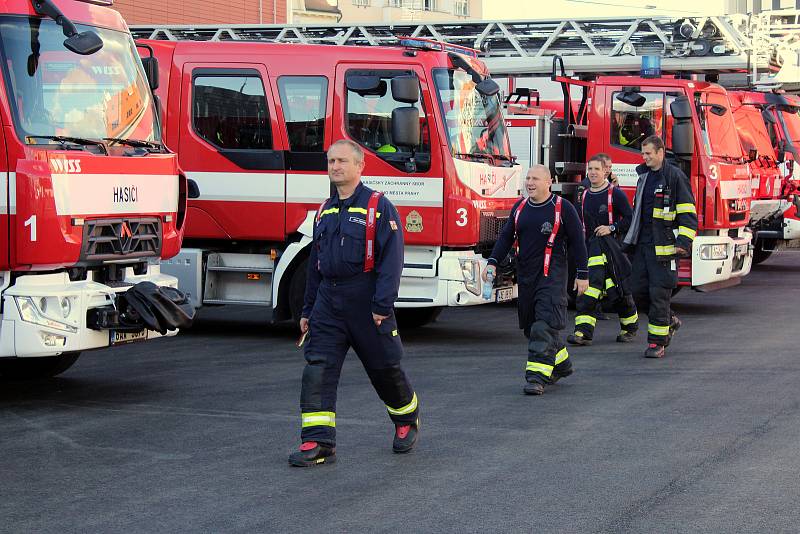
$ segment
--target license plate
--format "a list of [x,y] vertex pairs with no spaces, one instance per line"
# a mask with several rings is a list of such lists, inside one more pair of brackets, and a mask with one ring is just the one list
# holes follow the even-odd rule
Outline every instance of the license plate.
[[110,330],[110,345],[116,345],[129,343],[146,340],[147,338],[147,330],[135,331],[120,331]]
[[507,288],[498,288],[496,291],[496,296],[495,301],[499,303],[500,302],[504,302],[512,300],[513,296],[513,290],[512,286]]

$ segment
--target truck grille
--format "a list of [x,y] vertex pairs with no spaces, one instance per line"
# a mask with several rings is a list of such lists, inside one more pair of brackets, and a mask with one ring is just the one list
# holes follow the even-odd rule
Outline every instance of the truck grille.
[[491,250],[510,214],[510,210],[485,211],[480,214],[480,226],[478,247],[481,252],[485,249]]
[[147,217],[145,218],[123,218],[86,220],[83,227],[83,240],[80,260],[85,262],[123,259],[128,258],[160,257],[162,243],[161,239],[162,233],[161,220],[157,217]]

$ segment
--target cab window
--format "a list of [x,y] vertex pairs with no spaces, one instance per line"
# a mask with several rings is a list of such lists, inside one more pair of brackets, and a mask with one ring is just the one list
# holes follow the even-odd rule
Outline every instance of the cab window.
[[322,152],[324,143],[327,93],[328,89],[328,79],[320,76],[283,76],[278,79],[278,85],[288,137],[290,150],[300,152]]
[[[405,162],[410,151],[408,147],[401,147],[394,144],[392,138],[392,112],[395,108],[411,106],[408,104],[395,100],[392,94],[391,79],[395,76],[409,74],[401,71],[348,71],[347,76],[379,76],[377,86],[362,90],[347,89],[346,114],[346,126],[349,136],[355,141],[384,160],[401,170],[405,168]],[[425,170],[430,165],[430,138],[428,120],[422,101],[412,105],[418,109],[420,118],[420,146],[415,149],[415,155],[418,170]]]
[[619,100],[617,96],[623,93],[617,92],[612,94],[611,141],[612,145],[635,150],[640,150],[642,141],[651,135],[657,135],[663,138],[664,100],[664,93],[638,93],[645,97],[645,101],[640,107],[635,107]]
[[273,149],[273,142],[268,109],[263,82],[257,71],[253,70],[252,73],[208,75],[196,75],[193,79],[193,124],[195,132],[206,141],[221,149],[243,149],[250,150]]

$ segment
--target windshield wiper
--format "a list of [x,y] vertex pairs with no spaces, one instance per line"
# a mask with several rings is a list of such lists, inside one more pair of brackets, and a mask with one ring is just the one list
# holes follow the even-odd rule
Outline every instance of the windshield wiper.
[[488,160],[492,165],[496,165],[496,160],[508,161],[513,163],[516,158],[512,156],[487,154],[481,153],[453,153],[454,157],[458,157],[475,158],[477,159]]
[[102,141],[85,138],[67,136],[51,135],[26,135],[26,143],[30,139],[43,139],[56,141],[62,144],[63,147],[67,143],[71,143],[83,146],[95,146],[100,147],[103,154],[108,155],[107,147]]
[[160,150],[163,146],[161,144],[149,141],[137,139],[131,139],[111,137],[104,137],[103,140],[112,142],[133,147],[148,148]]

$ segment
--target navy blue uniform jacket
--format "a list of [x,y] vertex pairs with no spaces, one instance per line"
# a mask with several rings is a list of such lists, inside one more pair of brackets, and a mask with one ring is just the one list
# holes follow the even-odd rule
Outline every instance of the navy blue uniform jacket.
[[[367,207],[373,191],[360,182],[352,195],[342,201],[337,193],[326,202],[318,221],[314,226],[307,281],[302,317],[308,318],[313,308],[322,279],[335,280],[351,278],[363,273],[365,256]],[[398,213],[393,204],[382,196],[378,202],[375,242],[375,258],[374,271],[370,274],[375,277],[375,289],[371,305],[372,313],[385,316],[391,315],[398,293],[403,266],[404,241]]]

